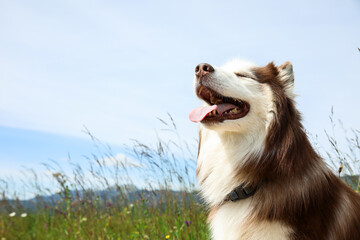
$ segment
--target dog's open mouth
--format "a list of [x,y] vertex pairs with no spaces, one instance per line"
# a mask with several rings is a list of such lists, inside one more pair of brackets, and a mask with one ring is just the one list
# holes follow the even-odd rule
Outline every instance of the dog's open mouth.
[[196,122],[221,122],[225,120],[232,120],[241,118],[247,115],[249,111],[250,107],[249,103],[243,100],[229,97],[223,96],[211,89],[201,86],[197,88],[196,92],[199,97],[210,105],[196,108],[190,112],[189,117],[191,121]]

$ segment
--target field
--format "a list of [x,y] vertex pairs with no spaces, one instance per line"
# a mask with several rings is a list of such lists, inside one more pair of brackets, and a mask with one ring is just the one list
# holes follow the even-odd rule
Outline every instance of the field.
[[39,203],[35,211],[30,212],[19,205],[15,204],[16,208],[8,212],[8,214],[3,213],[0,220],[0,231],[1,239],[208,239],[205,211],[201,205],[192,201],[188,201],[192,195],[184,195],[184,201],[178,201],[172,198],[171,194],[164,192],[164,199],[160,200],[160,205],[150,205],[145,198],[128,205],[106,201],[105,206],[95,198],[94,201],[84,201],[74,204],[73,200],[65,198],[58,201],[54,206],[50,206],[44,203]]
[[[196,143],[192,145],[183,141],[177,132],[176,126],[169,115],[169,122],[159,119],[167,128],[165,138],[158,136],[151,146],[134,140],[132,146],[127,146],[128,152],[137,162],[121,160],[115,157],[110,147],[103,143],[87,132],[89,136],[95,144],[96,152],[85,157],[90,164],[86,167],[70,161],[71,171],[65,170],[55,161],[43,165],[51,174],[47,177],[39,176],[37,171],[29,169],[21,187],[26,191],[36,192],[36,196],[28,200],[22,200],[18,193],[11,191],[14,187],[9,180],[0,179],[0,240],[15,239],[190,239],[194,240],[209,239],[209,232],[206,222],[207,209],[198,195],[195,178]],[[326,134],[332,149],[321,154],[334,164],[333,169],[350,185],[358,191],[357,177],[344,177],[355,175],[358,171],[356,167],[360,148],[357,130],[352,130],[349,136],[345,134],[345,140],[350,150],[344,151],[340,150],[339,144],[334,136],[334,131]],[[139,179],[143,180],[139,187]],[[334,122],[331,118],[334,127]]]

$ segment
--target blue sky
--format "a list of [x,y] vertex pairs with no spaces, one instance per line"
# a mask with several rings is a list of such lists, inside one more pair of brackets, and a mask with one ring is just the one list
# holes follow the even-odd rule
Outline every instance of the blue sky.
[[149,143],[155,139],[155,130],[163,127],[156,117],[166,118],[168,111],[174,118],[182,137],[190,142],[197,137],[197,126],[188,120],[188,112],[199,104],[193,93],[192,84],[194,66],[204,61],[218,66],[235,57],[248,59],[260,65],[273,61],[278,65],[290,60],[294,66],[298,107],[303,114],[304,125],[311,134],[320,134],[320,140],[324,142],[323,131],[331,126],[328,119],[332,105],[335,110],[335,116],[341,119],[348,128],[360,129],[359,99],[360,53],[357,49],[360,45],[360,2],[355,0],[333,1],[210,1],[183,1],[179,2],[159,1],[22,1],[1,0],[0,5],[0,138],[0,174],[11,174],[22,165],[34,167],[50,158],[56,160],[64,159],[69,154],[77,156],[91,152],[93,147],[87,135],[82,132],[85,126],[97,137],[121,152],[121,146],[132,138]]

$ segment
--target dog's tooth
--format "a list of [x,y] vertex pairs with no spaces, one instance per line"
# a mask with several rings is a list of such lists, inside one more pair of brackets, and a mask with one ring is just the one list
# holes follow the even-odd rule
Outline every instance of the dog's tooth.
[[204,88],[202,85],[199,89],[199,95],[200,95]]
[[239,110],[236,108],[232,109],[227,113],[235,114],[239,113]]
[[216,105],[217,104],[221,103],[223,102],[219,99],[213,96],[212,97],[211,95],[210,100],[211,103]]

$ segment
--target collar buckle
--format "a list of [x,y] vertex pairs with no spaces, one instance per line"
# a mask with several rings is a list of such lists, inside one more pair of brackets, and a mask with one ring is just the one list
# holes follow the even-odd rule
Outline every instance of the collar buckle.
[[255,194],[255,193],[257,189],[251,186],[252,185],[244,187],[244,184],[241,184],[241,185],[237,187],[228,194],[225,200],[225,201],[229,201],[229,200],[233,202],[240,200],[245,199]]
[[228,196],[229,200],[231,200],[233,202],[237,201],[238,199],[239,201],[239,197],[236,191],[234,190],[230,192]]

